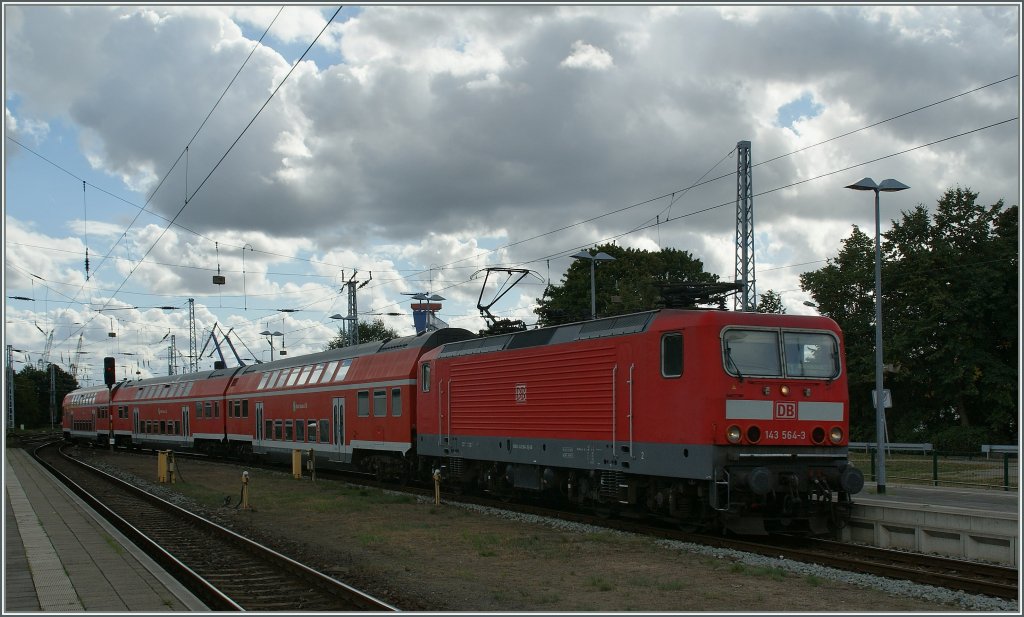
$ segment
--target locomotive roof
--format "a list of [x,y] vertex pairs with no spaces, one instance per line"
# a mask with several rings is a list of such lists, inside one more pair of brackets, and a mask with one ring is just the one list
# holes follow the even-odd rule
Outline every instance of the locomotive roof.
[[549,327],[446,344],[438,356],[440,358],[451,357],[511,349],[516,349],[636,333],[646,330],[659,311],[644,312]]
[[738,325],[764,325],[803,322],[832,322],[828,318],[820,316],[782,315],[714,310],[690,309],[658,309],[654,310],[547,327],[507,334],[478,338],[445,344],[438,354],[439,358],[453,357],[504,350],[508,350],[632,334],[646,331],[660,314],[685,314],[694,319],[709,320],[719,324],[734,323]]

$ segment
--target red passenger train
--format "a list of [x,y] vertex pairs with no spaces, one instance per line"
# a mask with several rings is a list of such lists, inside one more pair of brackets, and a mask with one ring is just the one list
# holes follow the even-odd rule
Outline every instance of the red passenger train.
[[386,477],[429,478],[434,469],[442,469],[445,482],[499,494],[542,493],[608,509],[639,509],[692,526],[726,528],[743,534],[781,530],[824,533],[847,520],[852,496],[863,488],[863,474],[848,463],[848,398],[841,331],[825,317],[667,309],[487,337],[476,337],[466,330],[448,329],[256,365],[115,384],[109,403],[105,387],[71,392],[64,402],[65,437],[107,443],[110,409],[114,409],[114,439],[120,445],[216,451],[284,459],[295,449],[313,450],[320,466],[354,467]]

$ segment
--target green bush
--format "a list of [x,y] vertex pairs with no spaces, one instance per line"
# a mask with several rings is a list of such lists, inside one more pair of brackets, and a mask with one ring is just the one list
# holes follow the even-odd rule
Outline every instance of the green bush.
[[957,426],[943,429],[933,434],[931,439],[934,449],[940,452],[955,453],[975,453],[980,452],[982,444],[989,443],[989,432],[983,427],[961,427]]

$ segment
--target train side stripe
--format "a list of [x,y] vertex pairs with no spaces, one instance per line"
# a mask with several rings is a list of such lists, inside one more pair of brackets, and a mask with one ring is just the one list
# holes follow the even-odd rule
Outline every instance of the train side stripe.
[[726,400],[726,419],[737,420],[771,420],[773,417],[773,412],[772,401],[729,400]]
[[843,403],[833,402],[800,402],[798,409],[798,419],[812,421],[830,421],[841,422],[844,418],[844,407]]

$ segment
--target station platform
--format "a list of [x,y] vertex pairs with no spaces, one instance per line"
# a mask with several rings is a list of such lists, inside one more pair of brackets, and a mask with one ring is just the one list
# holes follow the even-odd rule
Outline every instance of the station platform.
[[867,481],[862,492],[853,496],[852,519],[842,533],[842,540],[876,546],[943,555],[950,557],[1020,567],[1020,494],[1016,491],[886,484],[884,494],[879,495],[875,484]]
[[4,465],[4,590],[3,613],[96,611],[106,613],[125,612],[209,611],[204,604],[62,484],[51,476],[21,448],[5,448]]

